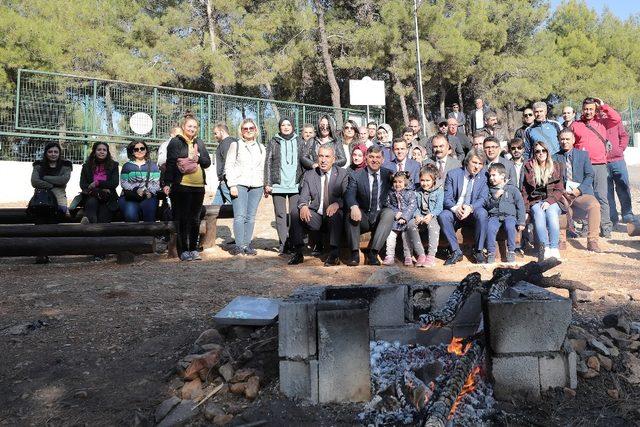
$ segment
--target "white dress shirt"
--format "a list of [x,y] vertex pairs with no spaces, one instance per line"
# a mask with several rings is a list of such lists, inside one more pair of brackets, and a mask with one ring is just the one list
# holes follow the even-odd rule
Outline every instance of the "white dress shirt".
[[331,174],[331,170],[327,171],[329,172],[323,173],[321,176],[320,195],[320,202],[319,207],[317,211],[318,214],[323,215],[324,197],[324,190],[325,180],[330,180]]

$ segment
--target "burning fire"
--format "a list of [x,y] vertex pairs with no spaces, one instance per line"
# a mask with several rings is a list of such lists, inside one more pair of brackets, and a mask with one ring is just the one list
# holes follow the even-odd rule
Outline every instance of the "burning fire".
[[465,345],[463,345],[463,338],[459,337],[454,337],[448,346],[447,349],[448,352],[460,356],[464,355],[471,346],[471,342],[469,342]]
[[452,406],[451,410],[449,414],[448,419],[452,419],[456,411],[458,406],[465,395],[471,393],[476,388],[476,384],[475,377],[480,371],[480,367],[476,365],[472,370],[466,380],[461,392]]

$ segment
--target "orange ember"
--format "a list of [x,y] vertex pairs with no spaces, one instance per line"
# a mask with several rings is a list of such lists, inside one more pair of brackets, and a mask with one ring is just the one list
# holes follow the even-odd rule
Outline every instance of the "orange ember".
[[471,345],[471,343],[470,342],[463,346],[463,338],[459,337],[454,337],[448,346],[447,349],[448,352],[460,356],[464,355]]
[[451,410],[449,414],[448,419],[452,419],[456,411],[458,406],[462,399],[465,395],[471,393],[476,387],[476,383],[475,379],[476,375],[480,372],[480,367],[476,365],[472,370],[466,380],[461,392],[452,406]]

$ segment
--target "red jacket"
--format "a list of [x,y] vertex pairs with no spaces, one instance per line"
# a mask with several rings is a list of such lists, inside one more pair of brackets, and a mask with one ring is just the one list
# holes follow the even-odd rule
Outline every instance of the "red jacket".
[[[598,136],[584,125],[586,120],[583,115],[579,121],[575,121],[570,125],[575,135],[575,148],[587,151],[590,157],[591,163],[595,165],[607,163],[607,152],[604,144]],[[596,117],[587,123],[597,131],[603,138],[607,139],[607,129],[613,128],[621,122],[621,117],[613,108],[604,103],[600,108],[600,115],[596,115]]]
[[529,212],[531,206],[540,201],[545,201],[550,204],[558,203],[562,211],[566,211],[563,196],[564,192],[563,179],[562,181],[563,168],[560,162],[554,161],[554,171],[549,183],[545,186],[537,186],[535,180],[535,175],[533,169],[533,163],[536,159],[530,159],[523,165],[524,180],[521,191],[525,204],[526,211]]
[[624,127],[620,121],[616,126],[607,129],[607,139],[611,142],[612,146],[612,150],[607,154],[607,162],[610,163],[622,160],[624,159],[624,152],[628,145],[629,141],[629,136]]

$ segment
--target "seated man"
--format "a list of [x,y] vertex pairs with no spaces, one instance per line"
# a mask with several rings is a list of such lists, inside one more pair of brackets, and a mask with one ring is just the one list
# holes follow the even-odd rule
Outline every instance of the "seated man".
[[302,250],[304,246],[303,237],[305,227],[308,231],[319,231],[325,226],[329,227],[331,251],[324,265],[331,266],[339,264],[339,250],[344,223],[343,206],[343,195],[346,190],[348,179],[348,172],[344,169],[334,165],[336,159],[333,147],[329,146],[321,146],[318,151],[318,167],[305,173],[302,178],[300,195],[298,201],[298,206],[291,206],[291,241],[295,248],[295,253],[288,263],[290,265],[301,264],[304,260]]
[[556,160],[563,165],[563,176],[565,191],[565,198],[569,206],[568,232],[576,236],[573,226],[573,219],[586,219],[588,225],[587,250],[598,253],[602,252],[599,246],[599,234],[601,217],[600,212],[600,205],[594,195],[593,184],[594,172],[590,161],[588,152],[582,150],[574,149],[575,137],[573,131],[569,128],[564,128],[559,135],[561,151],[556,156]]
[[491,136],[486,138],[483,143],[483,149],[486,156],[486,163],[485,165],[487,170],[494,163],[500,163],[504,165],[506,170],[506,177],[507,181],[511,181],[512,184],[517,185],[511,179],[516,176],[513,163],[509,160],[505,158],[500,156],[501,150],[500,144],[496,138]]
[[411,189],[413,189],[419,182],[419,173],[421,165],[419,163],[408,156],[409,152],[408,145],[404,139],[396,139],[393,143],[392,148],[395,157],[392,160],[384,162],[383,167],[394,173],[400,171],[406,171],[410,173]]
[[462,168],[461,162],[456,157],[452,157],[447,139],[441,135],[436,135],[432,140],[433,161],[429,161],[429,163],[434,163],[438,169],[440,177],[438,181],[439,183],[443,183],[448,172],[454,169]]
[[391,171],[381,166],[383,161],[383,155],[381,147],[375,145],[368,148],[366,158],[367,167],[359,170],[350,177],[344,199],[348,213],[346,224],[347,236],[352,253],[347,265],[356,267],[359,263],[359,241],[361,233],[371,231],[373,235],[370,245],[369,264],[374,265],[381,265],[377,255],[391,231],[394,219],[393,211],[385,206],[386,201],[390,186]]
[[473,224],[475,233],[475,262],[484,264],[483,248],[486,240],[487,218],[487,212],[483,206],[488,194],[487,178],[483,168],[485,157],[484,152],[473,149],[466,155],[464,167],[452,170],[447,174],[444,187],[444,209],[438,217],[441,227],[451,248],[451,254],[444,265],[452,265],[462,260],[463,255],[457,240],[456,230],[467,224]]

